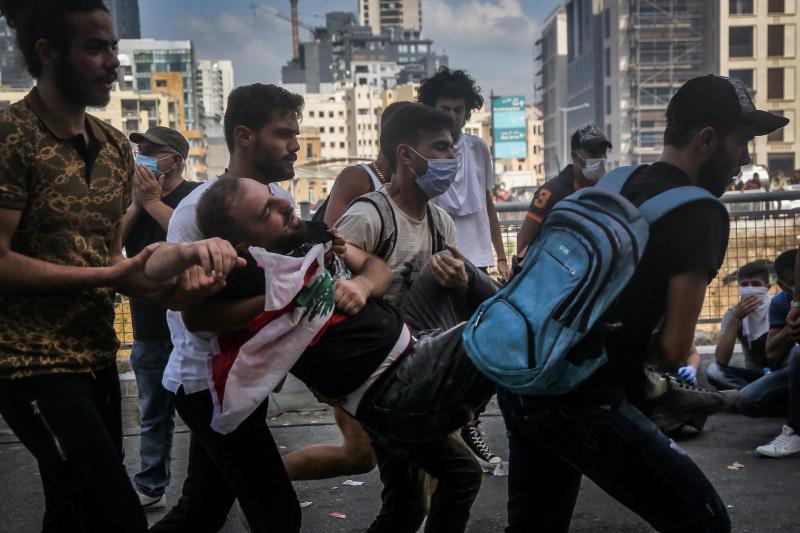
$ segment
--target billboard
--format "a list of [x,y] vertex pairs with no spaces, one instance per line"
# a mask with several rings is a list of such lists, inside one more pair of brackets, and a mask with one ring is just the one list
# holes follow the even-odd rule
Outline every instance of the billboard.
[[525,96],[511,96],[509,97],[492,97],[493,136],[494,158],[499,159],[518,159],[525,160],[527,153]]

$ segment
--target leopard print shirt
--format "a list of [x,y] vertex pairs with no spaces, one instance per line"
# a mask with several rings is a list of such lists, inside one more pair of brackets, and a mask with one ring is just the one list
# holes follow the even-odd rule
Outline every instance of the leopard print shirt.
[[[11,251],[54,264],[87,267],[109,266],[112,233],[130,202],[130,192],[134,167],[131,145],[122,133],[96,118],[87,115],[87,124],[99,150],[87,178],[87,164],[76,148],[76,138],[68,133],[58,119],[50,114],[34,88],[23,100],[0,112],[0,208],[21,210],[21,218],[11,241]],[[110,287],[86,290],[31,294],[0,294],[0,379],[15,379],[44,374],[92,371],[114,364],[119,343],[114,328],[114,292]]]

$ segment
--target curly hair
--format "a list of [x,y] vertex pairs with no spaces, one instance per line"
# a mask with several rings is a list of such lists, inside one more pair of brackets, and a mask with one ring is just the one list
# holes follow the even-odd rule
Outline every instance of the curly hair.
[[69,51],[73,35],[73,28],[68,24],[67,16],[76,13],[89,13],[100,10],[109,13],[102,0],[0,0],[0,13],[6,20],[9,27],[15,30],[17,44],[22,55],[27,69],[33,78],[41,77],[43,67],[35,48],[38,40],[42,38],[61,51]]
[[469,119],[473,110],[480,109],[484,103],[484,97],[480,94],[481,90],[472,77],[462,70],[451,70],[447,67],[441,66],[435,75],[422,81],[418,90],[417,101],[434,108],[440,98],[463,98],[466,110],[466,118]]

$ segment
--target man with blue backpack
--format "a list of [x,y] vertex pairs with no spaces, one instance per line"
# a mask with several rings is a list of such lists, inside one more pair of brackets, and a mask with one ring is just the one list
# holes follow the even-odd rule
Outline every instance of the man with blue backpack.
[[[727,509],[711,484],[690,458],[631,403],[644,388],[644,362],[654,357],[677,367],[689,353],[707,284],[716,274],[726,252],[729,228],[727,212],[718,200],[742,165],[749,163],[748,141],[787,125],[787,119],[756,110],[741,81],[711,75],[692,79],[682,86],[669,102],[663,152],[656,164],[616,169],[594,186],[563,200],[550,213],[521,270],[502,291],[482,304],[464,331],[465,348],[477,366],[498,383],[498,396],[510,436],[509,531],[568,531],[583,474],[660,531],[730,531]],[[492,333],[502,323],[502,334]]]

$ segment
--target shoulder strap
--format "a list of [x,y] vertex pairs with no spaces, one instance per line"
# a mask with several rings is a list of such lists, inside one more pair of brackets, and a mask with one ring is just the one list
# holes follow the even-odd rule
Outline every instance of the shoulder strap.
[[677,208],[694,202],[703,201],[710,201],[717,205],[727,217],[727,211],[721,201],[708,191],[700,187],[694,186],[682,186],[667,190],[648,200],[639,206],[639,210],[645,218],[649,224],[652,224],[668,213]]
[[371,253],[385,261],[392,253],[394,249],[396,241],[396,220],[394,211],[388,200],[384,192],[378,191],[374,191],[356,198],[351,202],[351,206],[358,202],[366,202],[372,205],[378,213],[381,223],[380,240],[376,248]]
[[371,167],[371,165],[363,163],[360,163],[359,166],[367,172],[371,180],[373,188],[373,191],[377,191],[382,187],[382,183],[376,175]]
[[622,189],[630,177],[643,166],[632,165],[630,166],[619,167],[606,174],[603,178],[600,179],[596,186],[613,193],[620,194]]
[[431,234],[432,250],[432,254],[435,254],[445,249],[445,236],[444,223],[440,211],[432,206],[429,202],[426,207],[429,223],[429,227]]

